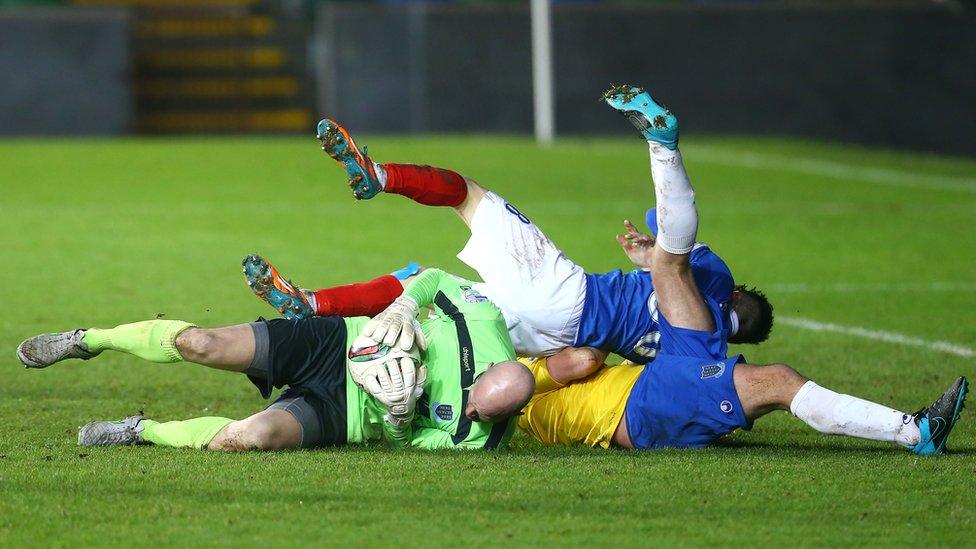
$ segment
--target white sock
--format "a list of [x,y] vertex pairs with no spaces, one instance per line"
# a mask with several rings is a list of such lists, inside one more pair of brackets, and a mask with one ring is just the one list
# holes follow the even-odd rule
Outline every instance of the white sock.
[[656,198],[658,232],[657,241],[665,251],[675,254],[685,254],[692,250],[697,236],[698,218],[695,202],[695,193],[683,165],[680,152],[654,142],[648,142],[650,153],[650,163]]
[[920,432],[911,415],[849,395],[840,394],[820,386],[809,380],[797,393],[791,403],[790,410],[794,415],[819,432],[827,434],[838,434],[867,439],[892,442],[909,448],[919,442]]
[[387,181],[387,173],[385,169],[382,165],[375,162],[372,162],[374,170],[376,174],[378,182],[381,188],[381,189],[385,190],[386,185]]

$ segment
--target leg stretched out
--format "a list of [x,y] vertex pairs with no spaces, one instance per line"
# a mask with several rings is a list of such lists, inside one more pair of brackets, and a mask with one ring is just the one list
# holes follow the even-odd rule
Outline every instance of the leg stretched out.
[[968,381],[963,377],[957,378],[952,386],[930,406],[912,415],[850,395],[838,393],[816,384],[785,364],[757,365],[737,364],[734,371],[735,389],[747,418],[751,421],[775,410],[787,411],[820,433],[891,442],[922,455],[938,454],[943,451],[949,432],[959,418],[968,390]]
[[44,368],[66,359],[73,358],[90,359],[107,350],[122,352],[156,363],[171,363],[187,361],[218,369],[241,372],[248,368],[254,356],[255,342],[252,326],[246,324],[213,329],[201,328],[185,321],[156,319],[120,325],[110,329],[79,329],[66,332],[42,334],[28,339],[21,343],[17,351],[19,359],[29,368]]
[[325,119],[319,123],[319,137],[326,152],[344,167],[356,199],[369,199],[381,192],[400,194],[421,204],[452,207],[470,229],[471,237],[458,257],[478,272],[484,282],[475,289],[499,306],[505,315],[516,351],[524,356],[546,356],[574,344],[583,312],[586,290],[586,275],[582,268],[570,261],[541,230],[510,202],[456,172],[427,166],[376,163],[357,147],[347,130],[333,120]]
[[[18,348],[18,356],[26,366],[40,369],[70,358],[91,359],[106,351],[119,351],[158,363],[191,362],[217,369],[247,374],[266,393],[270,393],[270,353],[269,328],[262,322],[218,328],[200,328],[183,321],[158,319],[121,325],[110,329],[91,329],[39,335],[24,341]],[[229,451],[286,449],[329,443],[322,427],[322,416],[302,392],[292,395],[286,394],[267,409],[241,420],[219,417],[204,417],[161,423],[142,416],[133,416],[120,421],[97,421],[84,426],[79,433],[79,444],[89,446],[147,444]],[[281,350],[287,360],[292,357],[288,352]]]

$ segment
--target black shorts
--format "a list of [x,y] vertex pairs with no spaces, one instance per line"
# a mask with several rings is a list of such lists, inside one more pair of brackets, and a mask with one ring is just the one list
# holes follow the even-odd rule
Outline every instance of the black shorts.
[[248,378],[257,386],[264,398],[269,398],[274,388],[288,387],[269,408],[283,409],[296,417],[303,429],[303,447],[331,446],[345,444],[347,440],[346,355],[346,325],[341,317],[328,316],[296,320],[277,319],[267,320],[262,318],[251,324],[255,337],[255,352],[251,366],[247,371]]

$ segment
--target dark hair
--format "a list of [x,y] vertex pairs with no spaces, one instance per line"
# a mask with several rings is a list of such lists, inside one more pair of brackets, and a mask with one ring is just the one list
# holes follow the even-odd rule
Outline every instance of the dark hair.
[[755,288],[748,288],[743,285],[739,285],[734,288],[739,292],[739,298],[735,303],[733,307],[738,317],[739,327],[737,333],[729,338],[729,343],[738,343],[757,344],[763,342],[768,338],[774,323],[773,307],[763,292]]

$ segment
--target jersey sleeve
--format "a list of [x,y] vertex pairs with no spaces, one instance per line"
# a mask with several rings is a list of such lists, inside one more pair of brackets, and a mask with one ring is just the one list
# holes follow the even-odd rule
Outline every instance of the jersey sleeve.
[[[432,428],[419,428],[414,430],[410,443],[411,447],[426,449],[457,449],[492,450],[500,448],[506,444],[512,433],[514,425],[514,420],[510,419],[494,424],[483,422],[470,422],[470,430],[461,438],[466,433],[451,435],[448,431]],[[459,427],[460,432],[463,428],[463,422]]]
[[499,448],[505,445],[512,434],[515,423],[512,419],[493,424],[485,422],[475,422],[465,417],[459,422],[455,435],[441,429],[411,425],[401,428],[396,427],[388,422],[383,421],[383,431],[384,437],[393,448],[398,449],[409,447],[424,449],[482,449],[491,450]]
[[[410,283],[405,290],[404,294],[414,299],[421,307],[434,305],[444,313],[452,306],[460,312],[473,318],[500,317],[500,312],[494,304],[474,289],[475,283],[466,279],[450,274],[440,269],[432,268],[425,270]],[[450,305],[445,305],[445,298]]]
[[646,211],[645,221],[647,226],[651,233],[656,237],[658,230],[657,221],[656,208],[651,208]]
[[422,307],[427,306],[433,303],[437,292],[446,277],[447,273],[439,269],[433,268],[422,271],[404,290],[403,295],[408,296],[415,300]]
[[697,286],[703,296],[710,297],[718,303],[728,303],[735,285],[731,271],[725,262],[706,245],[696,244],[695,248],[691,253],[689,260]]

